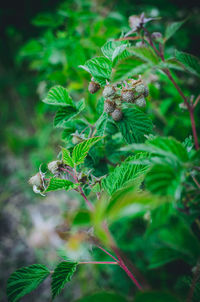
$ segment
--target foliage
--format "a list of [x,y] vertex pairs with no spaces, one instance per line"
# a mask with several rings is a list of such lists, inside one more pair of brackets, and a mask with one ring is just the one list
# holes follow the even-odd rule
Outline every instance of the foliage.
[[[178,301],[185,298],[175,287],[178,278],[182,278],[184,273],[180,270],[175,277],[168,269],[168,265],[176,265],[179,261],[186,267],[192,280],[192,268],[196,266],[199,260],[200,249],[199,236],[197,230],[199,226],[199,149],[197,133],[198,126],[195,113],[198,108],[198,96],[195,90],[193,97],[186,84],[180,89],[180,77],[199,77],[199,60],[191,54],[177,50],[172,52],[168,44],[183,26],[186,20],[178,21],[166,26],[159,20],[141,15],[131,17],[130,22],[136,24],[129,29],[122,16],[115,17],[111,13],[105,18],[94,11],[73,12],[69,4],[63,2],[56,15],[56,23],[53,14],[40,14],[33,21],[34,25],[44,28],[43,39],[31,39],[21,50],[18,57],[18,62],[27,61],[32,70],[37,71],[42,105],[42,113],[53,113],[56,108],[53,126],[62,134],[62,149],[54,160],[52,155],[46,157],[47,167],[41,166],[38,173],[29,180],[35,192],[43,195],[51,191],[65,190],[82,197],[79,207],[74,213],[64,213],[64,221],[68,217],[71,224],[68,231],[61,235],[66,250],[77,241],[89,250],[91,245],[111,256],[113,261],[107,261],[101,256],[99,261],[90,261],[73,256],[57,265],[52,273],[52,300],[56,297],[70,280],[78,264],[85,269],[85,264],[105,264],[109,273],[108,265],[112,265],[110,276],[121,286],[121,270],[128,275],[124,284],[128,284],[128,276],[138,289],[144,288],[145,292],[135,293],[130,297],[134,301]],[[9,301],[17,301],[36,288],[50,273],[46,266],[34,265],[17,270],[9,277],[7,291]],[[107,300],[126,301],[128,299],[113,293],[104,292],[84,297],[79,301]],[[90,84],[97,85],[97,92],[89,94],[85,90],[91,76]],[[98,39],[93,34],[87,38],[87,33],[92,27],[96,28]],[[134,263],[134,270],[122,253],[126,252]],[[182,100],[185,113],[177,106]],[[110,29],[101,39],[104,28]],[[123,21],[124,27],[120,28],[118,19]],[[150,286],[155,291],[146,291]],[[94,250],[92,258],[98,256]],[[42,89],[41,80],[46,82]],[[65,26],[70,19],[71,26]],[[192,130],[188,130],[191,120]],[[146,286],[144,279],[151,284]],[[162,279],[164,271],[166,280]],[[123,295],[128,296],[126,290]],[[137,230],[137,221],[140,226]],[[177,72],[177,76],[171,70]]]

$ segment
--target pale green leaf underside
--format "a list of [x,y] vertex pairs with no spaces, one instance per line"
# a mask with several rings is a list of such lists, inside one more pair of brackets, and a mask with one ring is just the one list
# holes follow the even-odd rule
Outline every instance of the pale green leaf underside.
[[16,302],[20,300],[23,296],[29,293],[35,289],[47,278],[50,273],[50,272],[46,266],[38,264],[34,264],[27,267],[24,267],[19,269],[10,276],[7,283],[7,291],[8,301],[11,302]]
[[102,137],[92,137],[94,138],[90,138],[76,145],[73,150],[72,157],[73,160],[76,165],[78,165],[84,162],[85,157],[86,157],[89,150],[95,143],[102,139]]
[[70,96],[69,95],[68,91],[64,87],[57,85],[59,86],[53,86],[55,87],[51,88],[47,95],[47,97],[42,101],[45,103],[50,104],[48,105],[63,106],[74,106],[74,104]]
[[101,48],[103,55],[113,62],[117,60],[115,59],[122,59],[130,55],[126,49],[128,46],[127,41],[107,41],[109,42],[105,43],[103,47]]
[[68,180],[56,178],[51,178],[48,186],[46,190],[44,191],[47,192],[59,190],[64,190],[68,191],[68,190],[76,188],[79,185],[77,184],[76,184]]
[[55,269],[53,274],[52,275],[52,282],[51,284],[52,296],[53,300],[57,295],[59,295],[61,291],[64,287],[66,283],[70,281],[76,269],[77,265],[77,263],[75,262],[68,262],[64,261],[59,264],[58,265]]
[[146,62],[151,64],[156,65],[158,64],[160,60],[151,48],[143,47],[134,47],[136,46],[129,48],[130,53],[141,59]]

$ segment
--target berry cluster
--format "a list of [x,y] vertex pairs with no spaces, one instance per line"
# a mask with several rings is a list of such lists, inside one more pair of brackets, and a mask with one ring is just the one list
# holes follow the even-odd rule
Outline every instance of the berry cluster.
[[[139,80],[130,79],[127,83],[125,80],[125,86],[121,85],[120,84],[118,88],[118,84],[114,85],[107,84],[104,88],[103,93],[103,97],[105,98],[104,105],[104,111],[110,114],[112,117],[114,121],[119,121],[122,119],[123,115],[121,108],[121,104],[122,102],[133,103],[139,107],[144,107],[146,106],[146,102],[145,97],[147,97],[149,93],[148,87],[144,85],[144,84],[141,78],[137,79]],[[88,90],[92,94],[96,92],[100,89],[100,85],[94,81],[93,77],[91,81],[89,84]]]

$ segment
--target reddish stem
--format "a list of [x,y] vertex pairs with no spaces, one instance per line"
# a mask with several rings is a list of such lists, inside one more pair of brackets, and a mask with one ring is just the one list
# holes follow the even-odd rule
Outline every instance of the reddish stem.
[[79,262],[79,264],[111,264],[118,265],[118,262],[108,261],[87,261],[85,262]]

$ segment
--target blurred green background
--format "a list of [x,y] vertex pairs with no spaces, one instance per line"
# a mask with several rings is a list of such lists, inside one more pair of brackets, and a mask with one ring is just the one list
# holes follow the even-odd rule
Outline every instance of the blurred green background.
[[[95,97],[88,95],[87,88],[89,77],[77,67],[93,56],[100,54],[100,47],[110,38],[119,38],[122,32],[128,30],[128,17],[133,14],[139,14],[143,12],[148,16],[154,17],[161,16],[161,22],[155,22],[152,30],[164,32],[165,26],[170,21],[181,20],[190,15],[187,22],[175,36],[170,40],[167,50],[168,54],[173,53],[174,48],[199,56],[199,47],[198,43],[200,23],[198,1],[160,0],[87,1],[83,0],[70,1],[46,0],[8,1],[3,3],[0,9],[1,53],[0,71],[1,127],[0,137],[1,141],[0,212],[0,301],[6,301],[5,286],[9,274],[19,267],[37,262],[46,263],[51,266],[57,260],[55,250],[60,247],[62,240],[56,230],[56,226],[62,223],[63,217],[77,206],[77,196],[61,194],[51,194],[45,199],[34,194],[27,183],[29,177],[37,171],[41,163],[46,163],[54,159],[62,143],[60,131],[52,127],[53,110],[40,101],[51,86],[58,84],[67,87],[76,100],[85,94],[90,110],[91,117],[96,111]],[[165,77],[159,76],[150,86],[151,97],[153,101],[149,110],[151,114],[158,133],[165,135],[170,135],[182,140],[190,134],[190,123],[188,114],[179,108],[180,97],[171,85],[166,81]],[[113,274],[114,268],[99,269],[90,266],[86,271],[82,270],[56,301],[73,301],[83,295],[101,289],[111,289],[126,294],[132,291],[130,283],[122,273]],[[144,228],[136,220],[134,227],[134,231],[137,236],[137,248],[132,245],[133,222],[129,222],[124,226],[115,226],[120,229],[119,237],[121,241],[122,249],[133,256],[135,251],[141,244],[140,234]],[[198,93],[199,85],[193,76],[184,75],[177,78],[185,93]],[[23,299],[23,301],[49,301],[49,287],[46,283],[33,294]],[[169,282],[168,277],[161,269],[157,280],[152,270],[149,274],[158,288]],[[168,266],[169,272],[173,272],[173,267]],[[187,266],[182,269],[187,271]]]

